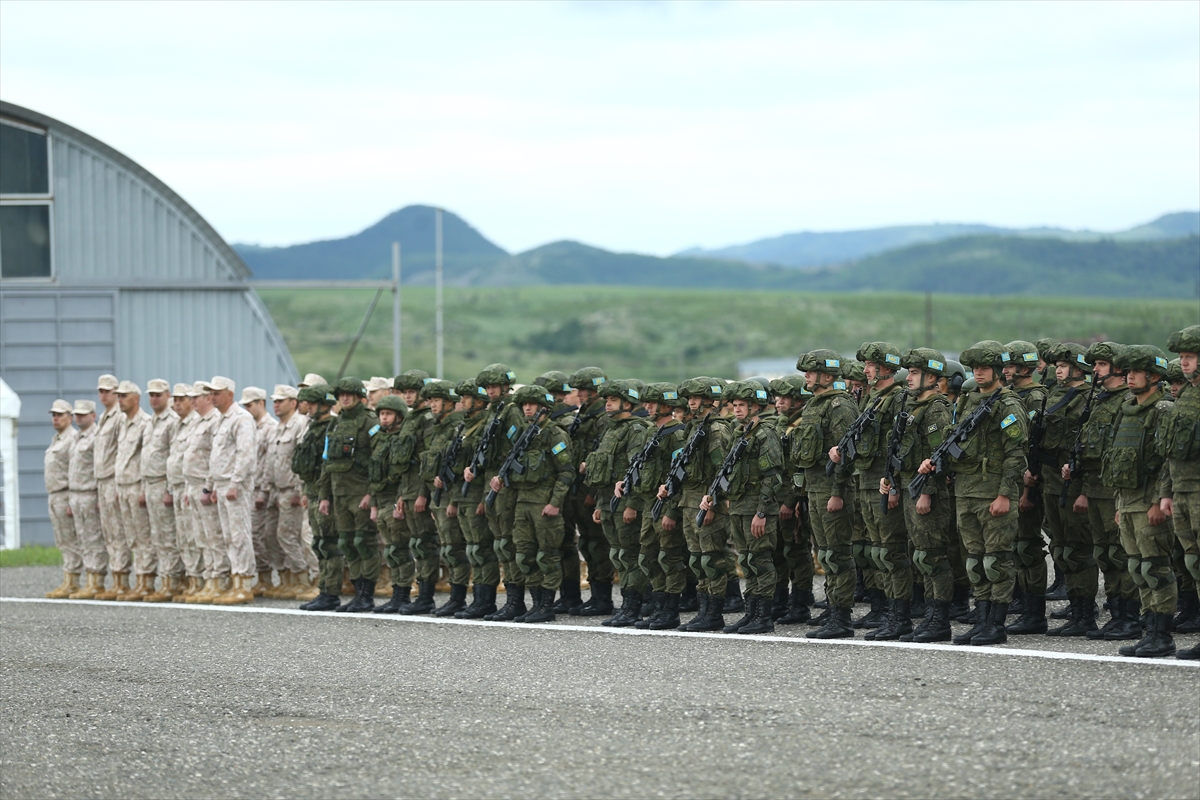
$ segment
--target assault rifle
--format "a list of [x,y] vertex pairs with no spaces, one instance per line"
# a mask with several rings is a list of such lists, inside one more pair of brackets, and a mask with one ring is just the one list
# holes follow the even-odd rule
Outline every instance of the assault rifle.
[[[474,453],[469,467],[476,476],[480,476],[487,467],[487,455],[502,423],[502,413],[506,402],[500,400],[494,411],[494,414],[485,427]],[[471,482],[464,480],[461,493],[465,498],[469,492]]]
[[[749,424],[727,454],[709,488],[707,494],[711,499],[714,505],[718,502],[720,495],[727,494],[730,488],[734,470],[748,447],[751,435],[760,423],[756,421]],[[701,527],[708,512],[701,508],[697,513],[696,520],[697,527]]]
[[987,418],[1003,390],[998,387],[973,411],[958,424],[950,435],[930,455],[929,460],[934,464],[935,470],[930,474],[918,473],[908,485],[908,490],[911,498],[916,499],[923,493],[923,487],[930,476],[943,473],[948,457],[959,458],[964,454],[962,447],[974,432]]
[[902,466],[902,460],[900,456],[901,441],[913,417],[906,412],[906,408],[909,396],[907,391],[903,391],[903,395],[893,423],[884,463],[884,476],[890,487],[889,493],[881,496],[881,511],[885,516],[889,510],[889,497],[898,494],[898,474]]
[[[1083,448],[1083,436],[1084,428],[1090,417],[1094,404],[1097,388],[1103,380],[1094,380],[1079,417],[1079,426],[1071,448],[1068,463],[1070,478],[1064,480],[1059,499],[1059,508],[1065,508],[1067,503],[1071,484],[1079,475],[1079,461]],[[1101,399],[1105,399],[1112,395],[1106,391]]]
[[661,518],[667,501],[682,491],[683,484],[687,477],[687,468],[704,438],[707,434],[706,424],[715,411],[710,411],[700,422],[697,428],[673,461],[665,483],[668,498],[658,498],[652,507],[651,514],[652,519],[655,523]]
[[[508,487],[510,474],[515,473],[519,475],[524,473],[525,467],[520,461],[532,441],[541,431],[540,423],[542,416],[546,413],[546,409],[539,409],[529,424],[514,443],[512,449],[498,470],[498,475],[504,486]],[[487,507],[493,507],[498,493],[490,487],[485,497]]]
[[[1042,445],[1046,428],[1045,420],[1047,403],[1050,393],[1048,389],[1043,396],[1040,410],[1031,420],[1027,452],[1027,467],[1034,479],[1036,485],[1029,488],[1029,499],[1035,505],[1042,504],[1041,481],[1041,468],[1045,460]],[[1050,367],[1049,363],[1043,370],[1040,385],[1045,386]]]
[[680,429],[681,424],[659,427],[648,442],[631,461],[622,479],[623,485],[621,495],[614,494],[609,507],[610,513],[615,513],[621,499],[629,495],[636,486],[640,483],[641,473],[647,462],[656,452],[662,440],[666,435]]
[[[875,420],[877,410],[886,398],[881,393],[872,404],[857,417],[841,438],[836,446],[841,456],[841,463],[848,468],[856,460],[858,453],[857,446],[867,425]],[[832,476],[838,465],[831,459],[826,464],[825,471],[827,476]]]
[[440,505],[440,501],[443,491],[451,487],[456,479],[454,465],[457,461],[463,444],[464,438],[462,434],[466,423],[464,421],[458,425],[453,438],[443,455],[439,471],[437,476],[441,479],[443,485],[442,489],[434,488],[432,494],[432,501],[434,506]]

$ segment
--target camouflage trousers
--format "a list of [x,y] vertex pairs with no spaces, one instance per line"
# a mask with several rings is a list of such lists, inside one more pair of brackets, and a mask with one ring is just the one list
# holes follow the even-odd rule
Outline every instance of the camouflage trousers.
[[[237,576],[249,577],[255,575],[255,564],[251,528],[251,512],[253,504],[253,485],[219,482],[214,485],[213,491],[217,498],[217,505],[223,542],[228,554],[230,573]],[[231,500],[228,496],[230,489],[237,488],[236,498]]]
[[72,491],[70,495],[70,503],[84,569],[89,572],[102,574],[108,571],[108,553],[104,545],[97,492],[93,491],[78,492]]
[[357,494],[345,495],[335,495],[331,504],[331,516],[337,535],[337,546],[344,559],[351,580],[367,579],[373,583],[378,580],[381,564],[376,523],[371,520],[369,509],[360,508],[362,496]]
[[494,545],[494,540],[486,513],[479,510],[483,504],[484,490],[480,482],[476,481],[471,484],[466,496],[462,498],[460,487],[454,487],[458,511],[456,519],[465,543],[465,554],[470,565],[475,584],[496,587],[500,582],[500,571],[498,558]]
[[638,560],[641,550],[641,527],[640,514],[630,523],[623,520],[624,509],[619,508],[614,512],[610,512],[606,500],[599,503],[601,518],[601,523],[609,548],[609,558],[618,574],[622,587],[642,594],[649,590],[648,575],[638,568]]
[[55,545],[63,556],[63,572],[79,574],[83,566],[83,561],[77,527],[70,500],[70,491],[64,490],[49,493],[47,498]]
[[98,501],[101,525],[110,568],[115,573],[129,573],[132,566],[132,551],[125,541],[124,525],[121,512],[119,491],[114,477],[97,480]]
[[1017,573],[1017,581],[1026,595],[1038,597],[1045,595],[1048,583],[1048,575],[1046,563],[1046,543],[1042,531],[1043,505],[1039,502],[1027,511],[1018,510],[1017,534],[1014,543],[1014,562]]
[[1016,534],[1018,509],[1016,500],[1011,500],[1009,512],[1000,517],[993,517],[989,510],[994,498],[958,497],[956,501],[959,531],[966,554],[966,572],[975,592],[975,599],[1007,604],[1011,601],[1015,577],[1013,562],[1013,544]]
[[865,588],[886,591],[887,577],[871,557],[873,545],[865,516],[859,502],[860,493],[856,487],[848,490],[843,498],[845,506],[849,509],[852,530],[851,551],[856,569],[862,571]]
[[830,605],[847,608],[852,607],[856,580],[852,544],[855,533],[853,525],[853,498],[844,501],[842,509],[835,512],[827,511],[830,494],[809,492],[810,516],[818,561],[825,570],[825,593]]
[[447,506],[437,506],[432,509],[432,514],[436,527],[438,539],[438,552],[441,562],[447,566],[449,584],[468,586],[471,576],[471,566],[466,554],[466,539],[456,518],[449,517]]
[[416,512],[413,500],[406,502],[404,521],[407,525],[409,534],[409,546],[412,557],[416,579],[425,582],[436,582],[439,576],[439,528],[429,507],[424,512]]
[[1173,511],[1171,523],[1178,545],[1184,570],[1191,579],[1194,586],[1200,583],[1200,544],[1197,539],[1200,534],[1200,491],[1188,492],[1175,491],[1172,501]]
[[219,514],[215,500],[206,505],[201,500],[206,497],[203,493],[203,484],[188,482],[186,493],[187,502],[191,515],[195,536],[201,551],[204,572],[202,577],[211,578],[227,577],[230,573],[228,554],[221,532]]
[[737,561],[746,579],[746,595],[761,597],[772,597],[776,588],[777,578],[773,554],[777,539],[777,515],[768,515],[765,520],[765,533],[761,537],[755,538],[750,530],[755,518],[753,515],[731,514],[729,518],[729,529],[737,554]]
[[[156,556],[158,574],[175,578],[179,578],[186,574],[178,545],[178,534],[174,499],[168,490],[166,479],[157,480],[144,480],[143,488],[149,520],[151,543]],[[169,497],[172,505],[165,503]]]
[[1143,611],[1175,614],[1178,596],[1176,577],[1171,564],[1171,554],[1176,541],[1169,520],[1158,525],[1151,525],[1147,516],[1148,505],[1143,502],[1123,503],[1118,498],[1119,526],[1122,544],[1127,554],[1127,569],[1139,593]]
[[812,592],[814,574],[811,527],[801,511],[789,519],[777,518],[777,528],[776,543],[773,556],[775,565],[777,585],[786,588],[790,581],[793,590],[807,596]]
[[889,510],[888,515],[903,516],[913,548],[913,567],[923,576],[928,599],[950,602],[953,596],[953,579],[949,546],[951,527],[949,492],[943,487],[932,493],[930,511],[924,515],[917,512],[917,500],[913,499],[905,488],[906,481],[901,481],[900,495],[902,508]]
[[687,559],[687,548],[681,521],[675,521],[673,530],[667,530],[663,524],[668,517],[662,517],[657,523],[653,521],[649,510],[654,502],[648,499],[641,514],[639,565],[645,573],[652,591],[681,594],[686,587],[688,574]]
[[871,471],[860,476],[860,486],[857,495],[858,508],[864,520],[870,544],[866,556],[876,571],[880,586],[889,599],[908,600],[912,599],[913,571],[908,551],[909,541],[905,517],[901,509],[897,508],[886,514],[882,510],[880,501],[882,496],[878,490],[883,471]]
[[[308,572],[309,565],[303,538],[303,530],[304,510],[298,501],[300,495],[289,491],[272,490],[268,500],[274,505],[276,518],[275,537],[280,559],[275,569],[295,573]],[[293,505],[294,498],[297,502]]]
[[307,511],[310,529],[312,533],[312,550],[316,558],[318,569],[317,586],[322,593],[339,596],[343,581],[344,558],[338,545],[338,535],[329,516],[323,515],[319,512],[319,498],[313,494],[308,494],[308,506]]
[[151,538],[149,513],[143,500],[143,485],[139,482],[117,486],[121,512],[122,528],[126,541],[125,546],[131,551],[134,571],[138,575],[156,574],[158,565],[156,555]]
[[1115,520],[1116,508],[1115,498],[1097,497],[1088,495],[1087,518],[1093,544],[1093,556],[1104,579],[1105,593],[1108,598],[1118,597],[1131,599],[1136,596],[1135,586],[1128,570],[1128,556],[1121,542],[1120,529]]
[[700,510],[699,505],[704,491],[685,491],[679,507],[685,542],[689,556],[689,566],[697,579],[697,591],[716,597],[723,597],[731,574],[736,575],[736,563],[727,549],[729,534],[729,515],[724,503],[717,504],[713,521],[702,526],[696,526],[696,517]]
[[[564,548],[574,529],[578,534],[577,550],[587,565],[589,583],[593,585],[614,582],[614,567],[611,560],[608,541],[601,524],[593,520],[594,505],[586,505],[587,496],[585,490],[580,490],[574,494],[568,493],[565,505],[567,535],[564,541]],[[578,555],[573,562],[564,549],[564,581],[570,581],[573,574],[577,581],[579,577]]]
[[[278,542],[279,507],[274,491],[259,489],[251,513],[251,530],[256,572],[283,571],[283,553]],[[258,507],[258,497],[263,497],[263,508]]]
[[557,591],[562,583],[561,552],[563,533],[563,521],[561,515],[552,517],[541,514],[546,502],[531,502],[523,500],[517,491],[517,500],[514,511],[514,523],[512,531],[515,554],[515,563],[522,576],[521,583],[530,588],[541,588]]
[[194,510],[185,500],[188,494],[187,485],[186,484],[169,485],[168,489],[171,495],[175,518],[176,544],[184,575],[197,578],[201,577],[203,568],[202,545],[196,534],[197,523]]
[[1064,573],[1064,580],[1068,596],[1093,599],[1099,590],[1099,570],[1095,556],[1092,530],[1086,515],[1073,511],[1074,502],[1080,495],[1082,488],[1081,481],[1072,481],[1064,507],[1059,505],[1064,483],[1057,467],[1048,467],[1043,468],[1042,483],[1043,504],[1045,511],[1045,528],[1050,538],[1052,560]]
[[[524,576],[516,563],[516,551],[513,539],[513,527],[515,519],[517,491],[507,487],[497,494],[494,504],[490,507],[484,504],[487,521],[493,538],[493,546],[500,568],[503,582],[524,586]],[[482,491],[486,494],[488,484],[495,473],[488,473],[481,485]],[[475,482],[480,482],[478,477]]]
[[414,580],[415,570],[410,544],[411,534],[407,521],[394,518],[393,514],[396,498],[388,495],[378,495],[377,522],[378,533],[383,545],[383,562],[388,565],[393,586],[402,591],[410,591]]

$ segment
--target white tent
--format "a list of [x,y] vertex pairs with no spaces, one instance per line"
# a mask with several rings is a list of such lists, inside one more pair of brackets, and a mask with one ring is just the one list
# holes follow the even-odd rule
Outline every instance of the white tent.
[[6,549],[20,547],[20,521],[17,435],[21,404],[20,397],[0,378],[0,534],[2,538],[0,545]]

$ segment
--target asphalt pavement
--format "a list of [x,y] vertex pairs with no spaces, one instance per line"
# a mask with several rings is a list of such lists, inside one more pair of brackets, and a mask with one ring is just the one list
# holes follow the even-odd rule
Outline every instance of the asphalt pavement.
[[[803,641],[804,628],[783,628],[768,637],[616,633],[578,617],[542,626],[472,624],[409,618],[290,613],[295,604],[266,602],[231,610],[197,606],[0,601],[0,797],[290,797],[300,796],[545,797],[1200,797],[1200,669],[1181,661],[1116,659],[1114,644],[1019,636],[1000,648],[908,647]],[[58,571],[44,567],[0,570],[0,597],[33,599],[57,583]]]

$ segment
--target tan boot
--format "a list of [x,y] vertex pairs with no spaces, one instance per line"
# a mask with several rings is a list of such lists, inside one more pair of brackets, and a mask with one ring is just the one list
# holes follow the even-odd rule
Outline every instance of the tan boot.
[[377,581],[375,589],[375,597],[391,598],[393,592],[390,567],[384,564],[381,568],[380,575]]
[[154,592],[156,574],[138,575],[136,585],[128,593],[121,595],[118,599],[122,601],[131,602],[137,602],[142,601],[148,596]]
[[175,594],[180,591],[179,584],[179,580],[170,576],[163,576],[160,589],[146,596],[142,601],[151,603],[164,602],[169,602],[173,600]]
[[72,593],[69,598],[75,600],[94,599],[99,592],[103,591],[105,573],[98,573],[88,572],[85,586],[77,591]]
[[439,575],[435,589],[436,592],[448,593],[450,590],[450,585],[448,579],[448,568],[444,565],[439,565]]
[[306,602],[315,599],[320,593],[317,587],[313,585],[307,573],[303,572],[296,575],[294,593],[291,599],[298,600]]
[[123,593],[129,590],[127,580],[128,576],[128,572],[113,572],[113,586],[107,590],[99,592],[95,597],[96,600],[109,601],[116,600]]
[[194,595],[188,598],[184,603],[191,604],[211,604],[213,600],[221,592],[221,579],[216,577],[206,579],[205,583],[202,589]]
[[191,576],[187,576],[183,581],[179,591],[175,592],[170,602],[179,603],[185,603],[188,597],[196,593],[199,589],[198,582],[198,578]]
[[344,568],[343,573],[343,583],[340,592],[341,595],[348,596],[354,596],[357,594],[357,590],[349,578],[349,572],[348,568]]
[[261,595],[256,594],[256,596],[261,596],[268,599],[281,599],[286,596],[290,587],[290,572],[283,570],[279,570],[279,584],[265,588]]
[[590,584],[588,576],[588,569],[586,561],[581,561],[580,570],[581,589],[586,590],[590,590]]
[[77,573],[64,572],[63,582],[56,588],[49,592],[45,593],[45,597],[51,599],[68,599],[72,593],[79,589]]
[[254,599],[253,591],[249,586],[250,576],[234,575],[232,579],[229,591],[221,594],[213,600],[213,605],[235,605],[252,603]]
[[269,570],[265,571],[259,571],[257,574],[257,581],[251,590],[253,595],[256,597],[264,596],[265,592],[275,588],[272,579],[272,572]]

